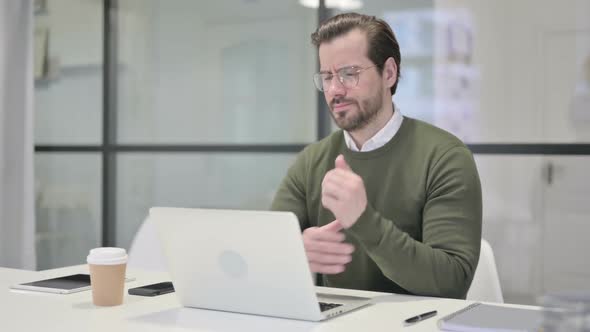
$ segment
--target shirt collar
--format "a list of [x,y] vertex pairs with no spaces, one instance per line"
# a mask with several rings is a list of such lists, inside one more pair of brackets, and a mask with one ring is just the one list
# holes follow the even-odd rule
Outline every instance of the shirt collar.
[[393,115],[383,128],[379,130],[376,134],[364,143],[360,150],[357,147],[354,141],[351,136],[347,131],[343,131],[345,142],[348,148],[353,151],[358,152],[366,152],[370,151],[375,150],[383,146],[393,138],[398,131],[401,126],[403,120],[403,116],[398,108],[394,105],[394,113]]

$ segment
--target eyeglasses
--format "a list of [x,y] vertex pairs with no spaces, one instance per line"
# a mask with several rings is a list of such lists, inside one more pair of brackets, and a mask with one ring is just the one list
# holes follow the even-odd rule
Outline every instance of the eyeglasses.
[[[373,66],[365,67],[364,68],[356,66],[343,67],[336,72],[337,79],[344,87],[348,89],[357,86],[359,80],[359,76],[362,71],[372,68],[377,66]],[[320,91],[325,91],[330,88],[334,74],[330,73],[316,73],[313,78],[316,88]]]

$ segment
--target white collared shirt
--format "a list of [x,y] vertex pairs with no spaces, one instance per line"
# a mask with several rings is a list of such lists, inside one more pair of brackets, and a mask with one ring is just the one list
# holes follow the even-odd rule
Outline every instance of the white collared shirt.
[[360,150],[357,148],[356,144],[351,136],[347,131],[343,131],[346,144],[350,150],[357,152],[366,152],[370,151],[375,150],[383,146],[393,138],[398,131],[401,126],[403,120],[403,116],[398,108],[394,104],[394,113],[390,120],[386,124],[383,128],[379,130],[376,134],[364,143]]

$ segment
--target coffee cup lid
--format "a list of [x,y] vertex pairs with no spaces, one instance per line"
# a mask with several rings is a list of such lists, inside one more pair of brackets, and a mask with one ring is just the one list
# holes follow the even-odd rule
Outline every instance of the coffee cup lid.
[[88,264],[103,265],[114,265],[123,264],[127,262],[128,257],[125,248],[106,247],[102,247],[98,248],[91,249],[87,258]]

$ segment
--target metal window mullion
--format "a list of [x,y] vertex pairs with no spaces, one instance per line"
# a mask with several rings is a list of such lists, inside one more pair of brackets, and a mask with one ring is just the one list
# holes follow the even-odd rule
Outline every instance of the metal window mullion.
[[115,151],[111,148],[116,145],[116,118],[118,78],[117,73],[118,51],[118,0],[104,0],[103,55],[103,114],[102,147],[101,146],[102,157],[102,246],[112,246],[116,245],[116,159]]
[[[317,139],[319,140],[327,136],[331,133],[331,121],[328,108],[324,97],[323,92],[316,90],[317,102]],[[318,10],[318,26],[326,19],[332,16],[332,11],[326,7],[325,0],[320,0]],[[319,71],[319,64],[318,51],[314,54],[316,54],[317,71]],[[310,84],[314,84],[313,83],[310,77]]]

